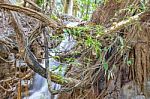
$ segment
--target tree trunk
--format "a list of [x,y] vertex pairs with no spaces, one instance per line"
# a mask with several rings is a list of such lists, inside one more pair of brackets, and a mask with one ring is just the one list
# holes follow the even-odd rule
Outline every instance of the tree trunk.
[[[111,63],[109,63],[109,70],[113,69],[113,64],[117,65],[114,71],[113,70],[114,77],[113,79],[107,80],[107,78],[105,78],[109,75],[104,75],[105,72],[102,70],[100,70],[96,81],[93,86],[86,89],[78,89],[73,91],[69,93],[61,93],[59,99],[63,99],[64,95],[66,98],[64,99],[80,99],[84,97],[86,99],[137,99],[141,99],[150,98],[149,91],[150,93],[150,86],[149,82],[150,76],[150,63],[149,65],[150,59],[150,55],[149,47],[150,47],[149,43],[150,37],[149,33],[150,29],[147,23],[150,19],[150,13],[147,13],[143,19],[139,21],[139,22],[128,27],[123,28],[118,31],[118,32],[122,33],[123,36],[122,36],[125,40],[129,40],[128,45],[131,46],[131,49],[126,51],[125,56],[129,56],[127,58],[132,60],[132,64],[130,64],[124,63],[125,59],[124,56],[115,56],[119,60],[112,59]],[[140,0],[128,0],[128,2],[121,0],[120,2],[115,0],[108,0],[108,2],[106,2],[106,4],[99,6],[93,14],[91,20],[92,23],[101,25],[105,27],[109,27],[113,25],[113,23],[118,22],[122,20],[127,17],[132,16],[138,13],[138,8],[140,7]],[[118,10],[125,9],[134,3],[133,7],[138,7],[137,8],[137,9],[135,8],[135,12],[132,13],[128,11],[120,11]],[[116,46],[112,49],[117,50]]]

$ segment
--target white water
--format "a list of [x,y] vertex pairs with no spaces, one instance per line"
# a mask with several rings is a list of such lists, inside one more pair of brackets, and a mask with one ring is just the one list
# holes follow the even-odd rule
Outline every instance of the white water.
[[[33,79],[33,85],[31,85],[29,92],[29,97],[25,97],[22,99],[57,99],[57,95],[56,95],[52,97],[51,96],[51,95],[48,90],[48,87],[47,80],[38,74],[35,74],[34,78]],[[50,54],[53,56],[55,56],[57,51],[60,52],[65,52],[70,50],[75,46],[76,42],[73,38],[73,37],[66,33],[64,33],[64,39],[59,46],[58,46],[50,51]],[[62,69],[61,75],[63,76],[65,72],[66,65],[62,63],[60,63],[56,61],[53,59],[49,59],[49,64],[50,70],[54,67],[60,66],[61,65],[63,66]],[[78,25],[80,23],[76,22],[69,22],[69,23],[65,25],[68,27],[74,27]],[[52,84],[52,88],[57,90],[60,89],[61,86],[57,84],[53,83]],[[12,3],[10,4],[16,4],[16,0],[8,0]],[[53,72],[59,73],[57,72],[61,73],[57,70]],[[44,66],[46,65],[42,64],[43,67],[46,67]]]
[[[28,98],[29,99],[57,99],[57,95],[56,95],[52,98],[51,95],[48,90],[47,80],[41,76],[37,74],[35,74],[34,79],[33,85],[30,91],[30,96]],[[65,52],[70,50],[75,46],[76,42],[73,38],[74,37],[70,36],[66,33],[64,33],[64,38],[65,38],[60,44],[60,45],[50,51],[50,53],[53,57],[54,56],[56,55],[55,51],[58,52],[56,51],[61,52]],[[53,59],[49,59],[49,66],[51,71],[52,69],[53,68],[61,65],[62,67],[62,72],[61,72],[57,69],[53,72],[61,74],[63,76],[65,72],[66,67],[67,66],[63,63],[58,62]],[[57,90],[60,89],[61,86],[57,84],[53,83],[52,84],[52,88]],[[75,21],[75,24],[71,23],[67,25],[69,26],[74,25],[72,26],[78,25]],[[44,68],[44,63],[43,66]],[[26,99],[27,99],[27,98],[23,98]]]

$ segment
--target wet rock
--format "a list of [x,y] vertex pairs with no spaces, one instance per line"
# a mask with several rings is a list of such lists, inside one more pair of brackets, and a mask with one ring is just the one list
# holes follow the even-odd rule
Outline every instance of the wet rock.
[[150,99],[150,81],[147,81],[144,86],[144,93],[146,96],[146,98]]
[[[123,87],[122,85],[121,95],[121,99],[133,99],[131,98],[135,99],[137,99],[132,97],[136,97],[138,95],[139,89],[137,85],[135,84],[133,84],[135,83],[131,81],[131,82],[126,83]],[[138,99],[140,99],[139,97]],[[142,99],[143,99],[143,98],[142,97]]]
[[144,95],[138,95],[131,98],[132,99],[146,99]]

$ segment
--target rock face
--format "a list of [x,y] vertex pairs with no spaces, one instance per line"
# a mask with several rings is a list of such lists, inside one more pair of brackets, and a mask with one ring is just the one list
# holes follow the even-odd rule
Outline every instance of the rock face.
[[122,87],[121,95],[121,99],[150,99],[150,81],[147,81],[145,84],[144,89],[144,93],[138,93],[140,89],[139,88],[137,85],[132,82],[130,82],[126,84]]
[[137,95],[137,96],[130,98],[133,99],[146,99],[144,95]]
[[149,81],[145,84],[144,88],[144,92],[146,96],[147,99],[150,99],[150,81]]
[[121,94],[121,99],[133,99],[131,98],[136,99],[134,97],[138,94],[138,90],[139,90],[138,86],[137,86],[132,82],[128,82],[130,83],[126,83],[123,87],[122,85]]

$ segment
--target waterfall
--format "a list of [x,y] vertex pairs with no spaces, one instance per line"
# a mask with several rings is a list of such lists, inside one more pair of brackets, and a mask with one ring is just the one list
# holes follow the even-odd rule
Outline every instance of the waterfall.
[[[32,88],[30,90],[30,97],[29,95],[28,99],[51,99],[51,95],[48,90],[48,87],[47,80],[38,74],[35,74]],[[60,45],[53,49],[49,51],[52,56],[55,56],[56,55],[55,51],[61,52],[65,52],[70,50],[75,46],[76,42],[73,38],[73,37],[66,33],[64,33],[64,39],[60,44]],[[64,76],[65,71],[67,66],[65,65],[67,64],[58,62],[55,60],[51,58],[49,60],[50,71],[51,70],[54,68],[56,68],[61,65],[62,66],[61,70],[62,70],[61,72],[57,69],[52,72],[58,73],[63,76]],[[56,90],[60,89],[62,87],[58,84],[52,83],[52,88]],[[71,26],[79,25],[75,22],[73,25],[73,22],[70,22],[70,25],[69,23],[66,25]],[[57,95],[56,94],[53,98],[53,99],[57,99]],[[43,68],[45,66],[44,63],[42,64]],[[26,99],[25,97],[24,99]]]
[[[51,95],[48,89],[48,87],[47,80],[38,74],[36,73],[33,78],[33,84],[30,86],[29,91],[29,95],[28,97],[24,96],[23,95],[23,99],[51,99],[57,99],[57,95],[56,95],[52,98],[51,97]],[[70,35],[66,33],[64,33],[64,40],[62,40],[62,42],[55,48],[50,50],[49,53],[53,56],[57,55],[55,51],[61,52],[65,52],[70,50],[75,46],[76,42],[71,35]],[[51,71],[52,69],[57,67],[61,65],[62,66],[61,70],[62,70],[60,73],[58,69],[54,70],[55,73],[58,73],[58,71],[60,75],[64,76],[65,70],[67,66],[66,65],[66,64],[58,62],[55,60],[51,58],[49,60],[49,66]],[[80,23],[76,22],[67,22],[66,26],[69,27],[73,27],[78,25]],[[52,82],[52,88],[56,90],[60,89],[61,87],[61,85],[57,84]],[[16,4],[16,1],[18,0],[8,0],[12,3],[10,4]],[[44,62],[43,64],[40,64],[44,67],[45,66]]]

